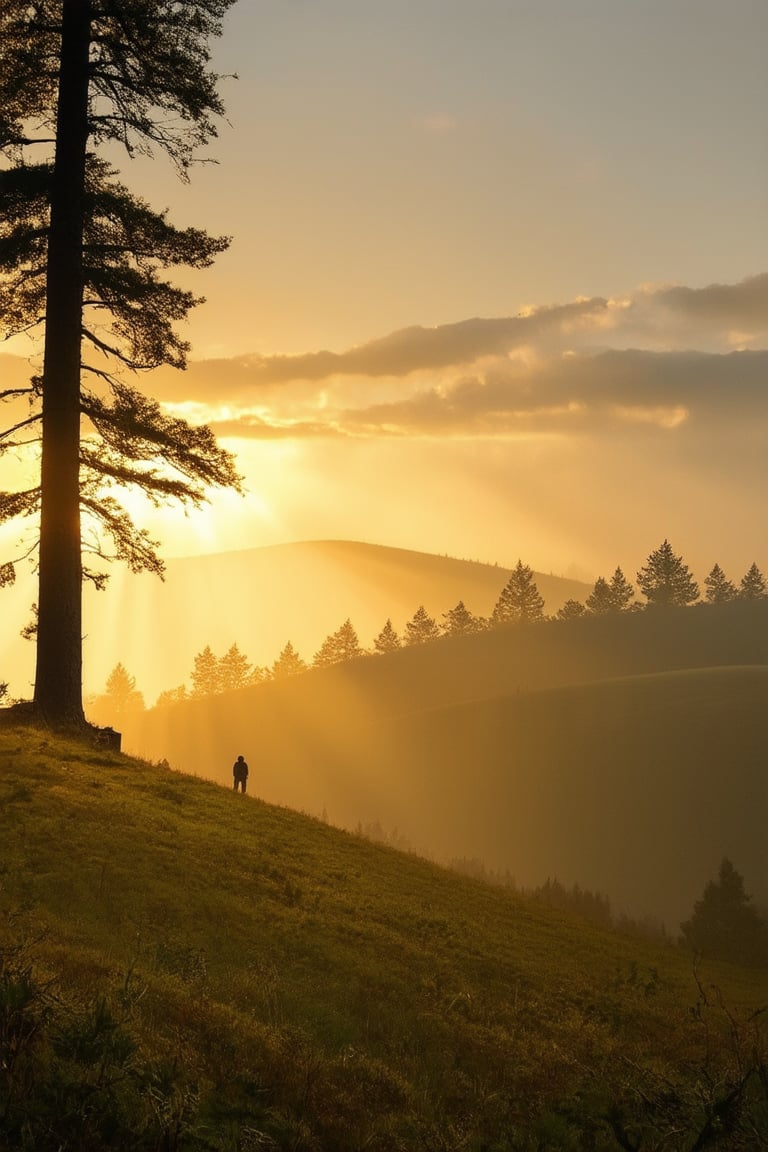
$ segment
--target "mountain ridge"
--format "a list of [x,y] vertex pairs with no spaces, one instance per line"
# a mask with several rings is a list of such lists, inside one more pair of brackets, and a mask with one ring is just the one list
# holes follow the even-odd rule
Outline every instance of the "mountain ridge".
[[[437,619],[462,599],[475,614],[489,614],[509,575],[509,568],[356,541],[306,541],[168,559],[165,583],[147,574],[135,575],[116,565],[103,593],[86,586],[84,598],[84,674],[87,694],[102,692],[109,674],[119,661],[127,668],[149,705],[165,690],[190,681],[195,655],[209,645],[219,657],[234,644],[256,665],[271,665],[289,640],[309,663],[325,638],[350,617],[363,646],[369,646],[389,617],[400,632],[422,603]],[[0,679],[10,680],[13,695],[28,695],[34,667],[34,648],[20,639],[17,632],[30,616],[29,606],[37,597],[33,585],[20,580],[19,586],[1,591],[7,608],[3,618],[18,621],[13,634],[7,634]],[[555,612],[565,599],[588,594],[588,587],[566,578],[537,574],[548,611]]]

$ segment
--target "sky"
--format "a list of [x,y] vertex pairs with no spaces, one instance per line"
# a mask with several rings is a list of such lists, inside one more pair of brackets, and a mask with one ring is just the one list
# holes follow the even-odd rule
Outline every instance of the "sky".
[[[246,497],[220,492],[202,514],[152,513],[133,498],[128,507],[162,542],[167,557],[317,538],[360,540],[512,565],[520,558],[537,570],[592,579],[621,565],[631,574],[665,537],[702,578],[717,561],[737,580],[754,559],[768,572],[766,418],[768,414],[768,69],[768,6],[761,0],[339,0],[239,0],[213,52],[229,117],[188,186],[180,184],[163,160],[119,161],[125,182],[175,221],[233,237],[214,269],[180,278],[208,298],[185,326],[194,351],[187,373],[159,370],[142,385],[175,412],[211,424],[246,476]],[[27,368],[7,357],[6,378]],[[28,351],[16,341],[6,349],[19,357]]]

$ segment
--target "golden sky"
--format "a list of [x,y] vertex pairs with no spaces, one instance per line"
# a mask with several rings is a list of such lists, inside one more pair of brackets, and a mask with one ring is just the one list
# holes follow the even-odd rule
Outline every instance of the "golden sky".
[[[309,539],[357,539],[513,565],[520,556],[536,569],[593,578],[620,563],[632,573],[666,535],[703,577],[717,559],[737,579],[754,559],[768,571],[765,523],[768,285],[767,5],[748,0],[648,0],[635,4],[601,0],[335,0],[239,0],[216,50],[216,67],[239,78],[222,81],[229,118],[212,150],[219,164],[201,166],[183,187],[161,161],[119,162],[127,183],[177,222],[233,235],[231,250],[189,283],[208,297],[188,324],[194,359],[186,373],[156,372],[143,386],[183,415],[210,422],[237,456],[248,483],[248,496],[217,495],[204,513],[149,515],[138,501],[129,505],[175,555]],[[5,359],[6,379],[26,371],[25,362]]]

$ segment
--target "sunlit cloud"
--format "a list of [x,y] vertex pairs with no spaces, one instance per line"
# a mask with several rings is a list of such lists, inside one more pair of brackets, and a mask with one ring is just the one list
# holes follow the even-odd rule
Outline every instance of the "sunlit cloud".
[[669,432],[693,421],[698,430],[729,426],[735,429],[761,412],[768,420],[768,351],[712,354],[693,352],[658,353],[632,349],[592,353],[569,351],[554,357],[527,362],[504,358],[487,361],[484,372],[403,389],[402,383],[394,387],[392,398],[371,404],[346,405],[343,390],[331,402],[325,393],[322,407],[307,407],[306,420],[280,414],[278,404],[272,412],[243,410],[236,419],[218,420],[212,408],[213,428],[218,434],[249,439],[400,436],[468,437],[569,434],[581,436],[631,433],[632,426],[645,425]]
[[614,410],[618,419],[629,423],[654,425],[662,429],[675,429],[685,422],[689,416],[688,410],[682,406],[666,407],[647,407],[639,406],[633,407],[617,406]]
[[[768,351],[761,347],[768,335],[768,273],[733,284],[714,284],[701,288],[666,284],[644,285],[629,293],[577,298],[564,304],[526,306],[513,316],[469,319],[430,328],[412,326],[338,353],[325,350],[290,356],[252,356],[192,362],[186,372],[158,371],[145,381],[169,411],[194,423],[209,423],[218,436],[232,441],[341,440],[402,437],[480,437],[633,435],[633,428],[672,434],[690,426],[699,433],[725,421],[733,427],[767,413]],[[0,357],[4,381],[23,381],[30,369],[22,357]]]
[[[677,285],[646,285],[622,295],[580,297],[566,304],[525,306],[512,316],[471,318],[430,328],[412,326],[340,352],[321,350],[298,355],[249,355],[226,359],[192,361],[185,373],[162,370],[152,375],[152,386],[158,396],[170,402],[202,401],[206,407],[227,405],[252,410],[258,400],[268,410],[302,423],[310,410],[333,413],[373,403],[373,389],[378,389],[377,403],[388,402],[409,392],[443,388],[468,372],[484,373],[495,363],[521,364],[534,373],[536,366],[567,354],[595,356],[607,352],[687,353],[692,349],[711,354],[740,350],[761,350],[768,335],[768,273],[736,283],[694,288]],[[315,434],[314,420],[309,419],[306,432]]]
[[349,434],[332,422],[286,421],[270,420],[251,415],[244,415],[237,418],[223,421],[211,420],[210,425],[218,439],[257,439],[262,440],[343,437]]

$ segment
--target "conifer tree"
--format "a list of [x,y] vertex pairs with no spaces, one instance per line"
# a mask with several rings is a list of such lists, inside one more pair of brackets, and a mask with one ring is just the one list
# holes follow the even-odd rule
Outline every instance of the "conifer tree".
[[587,609],[584,604],[571,598],[565,601],[556,614],[558,619],[567,620],[580,618],[587,614]]
[[768,923],[759,914],[751,903],[751,897],[746,893],[744,879],[727,857],[721,860],[717,881],[707,881],[702,898],[695,903],[691,918],[681,925],[682,936],[691,948],[713,959],[752,963],[768,961]]
[[707,603],[722,603],[734,600],[737,595],[737,591],[733,583],[727,578],[717,562],[703,582],[706,589],[705,598]]
[[405,629],[405,642],[408,646],[432,641],[440,636],[440,630],[435,619],[428,614],[425,607],[421,605],[406,624]]
[[757,565],[753,562],[748,571],[741,580],[738,595],[740,599],[751,600],[761,600],[768,597],[768,590],[765,579]]
[[614,600],[612,591],[610,585],[606,579],[602,577],[598,577],[594,585],[592,593],[587,598],[585,604],[587,610],[594,615],[602,615],[614,611]]
[[362,654],[362,650],[355,630],[349,617],[334,634],[328,636],[315,656],[313,663],[317,666],[326,666],[346,661]]
[[379,634],[374,641],[374,650],[376,653],[385,654],[399,649],[402,645],[401,639],[393,626],[390,618],[388,618],[384,626]]
[[194,667],[191,675],[192,685],[192,694],[199,697],[217,694],[221,689],[220,662],[208,644],[201,653],[194,656]]
[[638,586],[648,602],[648,606],[660,607],[673,606],[684,606],[698,600],[699,588],[689,569],[680,556],[674,554],[669,541],[665,539],[660,547],[650,554],[645,566],[637,573]]
[[626,610],[634,596],[634,588],[626,579],[621,568],[617,567],[610,581],[600,576],[596,581],[592,592],[586,601],[586,607],[591,613],[598,615]]
[[[174,498],[194,505],[206,499],[209,485],[240,486],[231,456],[217,446],[210,431],[169,416],[115,374],[121,368],[138,371],[164,364],[184,367],[187,347],[173,328],[199,300],[165,281],[158,272],[173,266],[206,267],[228,242],[195,229],[178,230],[125,188],[110,165],[96,155],[99,146],[121,146],[131,155],[164,151],[185,180],[199,148],[215,136],[215,120],[224,113],[206,44],[215,35],[232,0],[188,0],[183,4],[158,4],[153,0],[4,0],[0,10],[0,152],[6,164],[0,171],[0,322],[6,335],[43,327],[43,372],[24,389],[0,392],[15,408],[0,440],[3,450],[39,442],[40,481],[25,490],[0,493],[0,521],[39,514],[37,662],[33,705],[41,718],[58,725],[82,725],[82,579],[89,576],[102,586],[104,571],[83,567],[84,538],[101,559],[122,558],[135,570],[163,571],[154,540],[136,526],[109,488],[135,484],[156,502]],[[4,563],[0,576],[6,582],[14,577],[12,562]]]
[[516,567],[512,572],[493,610],[491,621],[493,626],[510,623],[528,623],[543,619],[544,599],[539,593],[530,567],[518,560]]
[[280,679],[306,671],[307,665],[294,648],[291,642],[288,642],[272,665],[272,677],[275,679]]
[[447,635],[467,635],[480,631],[483,625],[481,620],[469,611],[461,599],[454,608],[443,614],[444,621],[443,632]]
[[617,611],[624,611],[628,609],[634,597],[635,593],[634,587],[626,578],[620,566],[617,566],[612,577],[609,585],[613,602],[613,608]]
[[104,693],[92,699],[89,704],[88,712],[91,719],[100,723],[119,724],[127,715],[145,710],[143,694],[137,690],[135,677],[130,675],[122,663],[118,663],[108,676]]
[[247,658],[239,649],[235,642],[219,661],[218,666],[219,691],[228,691],[245,687],[248,683],[251,671],[251,665]]

